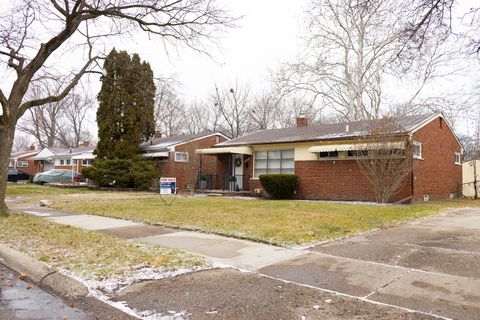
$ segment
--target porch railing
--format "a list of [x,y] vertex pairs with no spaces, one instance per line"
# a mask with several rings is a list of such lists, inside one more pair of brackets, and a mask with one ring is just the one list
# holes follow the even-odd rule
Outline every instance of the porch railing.
[[200,174],[198,181],[198,186],[200,190],[212,190],[235,191],[248,191],[249,189],[250,175],[237,175],[233,176],[228,174],[224,175]]

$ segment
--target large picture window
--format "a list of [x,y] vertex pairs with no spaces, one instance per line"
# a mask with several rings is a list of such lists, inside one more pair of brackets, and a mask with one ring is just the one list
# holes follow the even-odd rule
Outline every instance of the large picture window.
[[262,174],[294,174],[295,169],[294,160],[294,149],[286,149],[288,150],[283,150],[263,151],[255,152],[254,163],[254,177],[257,177]]

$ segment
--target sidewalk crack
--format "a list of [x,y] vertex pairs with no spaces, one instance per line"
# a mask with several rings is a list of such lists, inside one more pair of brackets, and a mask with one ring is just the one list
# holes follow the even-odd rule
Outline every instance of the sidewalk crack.
[[406,272],[395,278],[389,281],[383,285],[375,289],[375,290],[363,297],[361,298],[363,299],[367,299],[372,295],[376,293],[380,290],[401,279],[405,277],[412,272],[411,270],[407,270]]

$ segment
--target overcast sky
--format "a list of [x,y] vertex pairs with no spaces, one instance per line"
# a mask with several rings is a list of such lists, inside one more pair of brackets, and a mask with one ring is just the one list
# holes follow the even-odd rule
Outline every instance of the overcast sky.
[[[128,41],[116,41],[109,44],[120,50],[126,50],[131,53],[136,52],[140,54],[141,58],[150,62],[156,77],[166,77],[174,74],[181,85],[179,91],[187,101],[200,100],[206,99],[213,89],[215,82],[221,86],[226,86],[236,80],[249,83],[253,90],[261,91],[265,86],[269,70],[275,70],[281,62],[292,60],[298,52],[300,42],[299,38],[302,22],[303,12],[309,0],[245,0],[239,1],[217,0],[230,8],[233,16],[244,16],[238,22],[238,27],[231,30],[220,39],[222,50],[213,48],[211,52],[213,59],[187,49],[182,49],[177,52],[173,50],[166,56],[162,43],[147,39],[146,35],[141,33]],[[468,84],[468,78],[463,77],[455,84],[461,87]],[[461,0],[463,8],[467,8],[476,0]],[[97,78],[91,86],[96,91],[101,86]],[[461,124],[459,129],[464,133],[470,133],[465,124]],[[8,0],[0,0],[0,9],[10,2]],[[59,63],[70,64],[68,60]]]

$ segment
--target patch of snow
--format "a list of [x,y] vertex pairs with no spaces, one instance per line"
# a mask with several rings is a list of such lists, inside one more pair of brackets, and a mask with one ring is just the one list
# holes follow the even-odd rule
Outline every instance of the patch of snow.
[[257,200],[261,199],[259,197],[247,196],[225,196],[222,198],[234,199],[245,200],[249,201],[250,200]]
[[314,305],[313,308],[318,310],[320,307],[320,305]]
[[213,311],[207,311],[204,313],[209,314],[216,314],[219,312],[215,310]]
[[325,300],[325,303],[331,303],[332,301],[332,299],[329,299]]
[[88,288],[89,292],[88,296],[93,297],[118,309],[123,312],[139,319],[150,320],[181,320],[186,319],[186,311],[179,311],[181,312],[171,311],[168,315],[160,314],[153,310],[139,311],[134,308],[129,307],[124,301],[112,301],[112,293],[115,291],[119,292],[136,282],[148,280],[157,280],[203,270],[211,269],[213,266],[205,266],[203,267],[196,267],[189,269],[181,269],[173,271],[166,271],[161,268],[142,267],[136,270],[133,275],[122,278],[111,278],[99,281],[95,280],[87,280],[80,277],[74,273],[68,270],[60,269],[59,272],[76,280],[84,285]]

